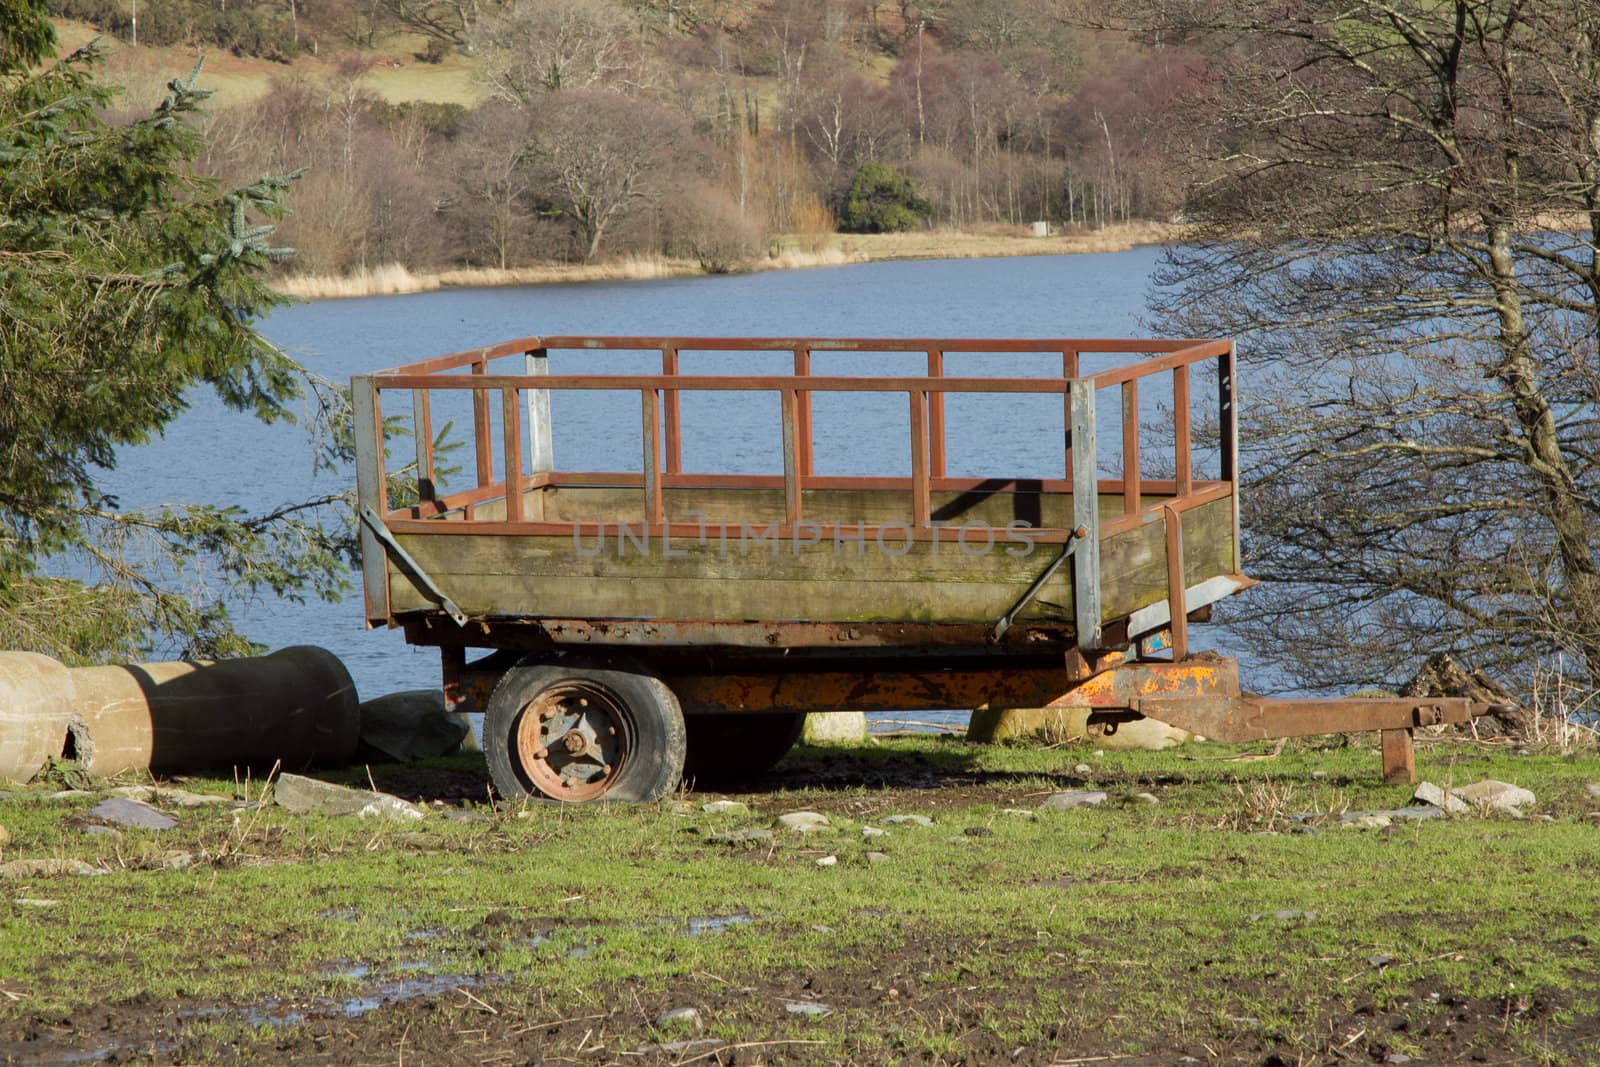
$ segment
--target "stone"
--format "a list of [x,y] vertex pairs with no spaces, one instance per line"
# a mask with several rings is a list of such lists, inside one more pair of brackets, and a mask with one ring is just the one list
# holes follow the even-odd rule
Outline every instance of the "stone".
[[1040,805],[1040,810],[1059,811],[1070,810],[1085,806],[1097,806],[1105,802],[1108,794],[1101,790],[1069,790],[1053,794]]
[[1600,783],[1588,783],[1585,788],[1588,795],[1592,798],[1600,799]]
[[890,858],[888,854],[880,851],[868,851],[864,854],[868,864],[877,864],[887,862]]
[[828,855],[815,860],[815,864],[820,867],[831,867],[837,865],[838,861],[837,856],[833,855]]
[[1007,808],[1002,811],[1004,815],[1028,818],[1036,818],[1036,812],[1027,809]]
[[1342,824],[1346,829],[1367,830],[1385,829],[1393,823],[1390,817],[1381,813],[1361,813],[1354,818],[1342,820]]
[[1522,814],[1522,808],[1536,803],[1535,795],[1530,791],[1501,781],[1486,779],[1461,788],[1456,795],[1484,810],[1496,810],[1518,815]]
[[1033,737],[1049,744],[1094,744],[1103,748],[1127,750],[1162,750],[1184,744],[1196,735],[1153,719],[1142,719],[1118,724],[1113,733],[1108,733],[1102,724],[1088,722],[1094,709],[1086,706],[1075,707],[978,709],[971,714],[966,738],[974,743],[993,744],[1016,738]]
[[862,836],[866,838],[877,838],[889,836],[890,832],[874,826],[864,825],[861,829]]
[[894,825],[913,825],[926,828],[934,827],[934,820],[927,816],[919,814],[896,814],[885,817],[879,821]]
[[696,1032],[703,1030],[704,1026],[702,1016],[696,1007],[686,1006],[668,1010],[656,1018],[654,1025],[659,1029],[687,1028]]
[[1468,814],[1473,809],[1456,793],[1447,791],[1431,782],[1425,781],[1419,783],[1413,795],[1414,800],[1446,811],[1453,814]]
[[465,716],[446,712],[443,691],[424,689],[392,693],[363,702],[359,707],[361,744],[375,751],[377,758],[402,762],[454,754],[462,750],[464,741],[473,735]]
[[784,1004],[785,1011],[793,1014],[809,1016],[821,1016],[829,1014],[832,1009],[827,1005],[819,1002],[805,1001],[789,1001]]
[[1402,1065],[1413,1062],[1411,1056],[1398,1052],[1391,1052],[1385,1055],[1383,1062],[1387,1064]]
[[1324,770],[1315,770],[1311,772],[1311,778],[1315,780],[1322,780],[1328,778],[1328,773]]
[[742,802],[730,800],[719,800],[705,803],[701,807],[702,812],[709,815],[719,815],[748,814],[749,806]]
[[426,810],[392,795],[351,788],[293,774],[282,774],[274,782],[272,792],[275,803],[296,814],[341,815],[355,815],[362,818],[380,817],[397,821],[417,820],[426,817]]
[[1138,802],[1148,805],[1158,805],[1161,801],[1153,794],[1148,792],[1134,793],[1131,799]]
[[825,816],[819,813],[808,811],[799,811],[785,814],[778,817],[777,822],[780,827],[803,834],[820,831],[830,828],[830,820]]
[[1586,815],[1587,820],[1594,823],[1600,824],[1600,812],[1591,812]]
[[18,906],[25,907],[45,908],[59,906],[59,901],[53,899],[43,898],[32,898],[22,897],[13,899],[13,903]]
[[143,803],[122,797],[111,797],[100,802],[88,811],[88,816],[103,822],[125,827],[160,831],[175,828],[178,824],[178,820]]
[[994,835],[994,831],[990,828],[985,826],[972,826],[966,828],[962,831],[965,836],[973,838],[990,837]]
[[165,856],[162,861],[162,868],[168,870],[185,870],[195,862],[192,854],[186,851],[175,851]]
[[147,803],[157,803],[187,809],[214,806],[224,806],[234,803],[232,798],[216,794],[202,794],[175,788],[139,785],[112,788],[111,795]]
[[868,738],[864,712],[823,712],[807,714],[802,733],[802,741],[807,744],[864,744]]
[[1081,777],[1092,773],[1092,768],[1089,764],[1079,763],[1073,767],[1073,774]]
[[109,872],[76,859],[52,859],[17,859],[0,865],[0,879],[13,880],[64,875],[100,876]]
[[739,846],[759,844],[770,845],[775,840],[772,831],[764,828],[744,829],[710,833],[705,837],[709,843]]

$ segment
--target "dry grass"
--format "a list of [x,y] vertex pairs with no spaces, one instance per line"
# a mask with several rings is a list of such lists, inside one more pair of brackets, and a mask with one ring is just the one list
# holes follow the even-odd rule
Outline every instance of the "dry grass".
[[908,233],[840,236],[837,246],[845,253],[869,260],[937,258],[961,258],[1115,252],[1146,244],[1172,243],[1183,240],[1187,232],[1186,228],[1177,224],[1147,221],[1110,226],[1099,230],[1076,232],[1041,238],[1030,236],[1023,227],[991,226],[978,231],[933,230]]
[[305,299],[338,299],[428,291],[445,287],[477,287],[664,278],[705,273],[696,262],[648,255],[636,255],[590,264],[550,264],[506,269],[488,268],[469,268],[438,272],[414,272],[396,262],[359,270],[347,275],[290,275],[278,281],[275,288],[288,295]]

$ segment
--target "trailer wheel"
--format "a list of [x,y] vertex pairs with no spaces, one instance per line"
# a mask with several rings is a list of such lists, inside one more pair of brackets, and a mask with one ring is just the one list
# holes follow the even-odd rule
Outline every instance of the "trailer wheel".
[[613,664],[605,667],[559,662],[520,665],[506,672],[490,696],[484,719],[484,750],[496,788],[505,796],[533,795],[564,802],[586,802],[601,799],[634,802],[654,801],[669,793],[681,779],[687,735],[677,697],[658,678]]
[[787,754],[801,736],[806,716],[804,712],[775,712],[770,713],[702,714],[685,716],[688,740],[685,776],[700,784],[712,784],[748,778],[768,770]]

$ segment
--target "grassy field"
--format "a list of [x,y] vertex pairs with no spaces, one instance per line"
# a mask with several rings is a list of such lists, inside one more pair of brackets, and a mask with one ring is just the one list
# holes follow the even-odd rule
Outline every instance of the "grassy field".
[[[1399,1062],[1588,1063],[1600,1057],[1600,968],[1597,957],[1600,759],[1456,743],[1421,746],[1418,772],[1441,785],[1494,777],[1534,789],[1538,808],[1522,819],[1471,816],[1347,830],[1339,813],[1404,805],[1410,790],[1380,785],[1371,744],[1293,743],[1272,759],[1234,759],[1246,750],[1203,744],[1161,754],[980,746],[920,737],[836,750],[800,748],[767,780],[735,795],[747,812],[707,815],[701,805],[726,794],[685,793],[657,806],[588,809],[489,804],[485,769],[477,758],[370,768],[376,785],[430,804],[433,814],[410,824],[299,816],[270,805],[175,809],[176,829],[86,833],[96,790],[56,797],[40,788],[0,797],[3,859],[80,860],[103,875],[34,875],[0,885],[0,1060],[33,1063],[102,1055],[118,1062],[507,1063],[1277,1063]],[[1051,791],[1089,785],[1110,794],[1101,807],[1039,811]],[[226,779],[192,779],[184,788],[254,802],[262,790]],[[779,813],[820,811],[832,826],[806,836],[773,825]],[[896,814],[924,815],[933,825],[889,821]],[[366,769],[330,776],[365,785]]]

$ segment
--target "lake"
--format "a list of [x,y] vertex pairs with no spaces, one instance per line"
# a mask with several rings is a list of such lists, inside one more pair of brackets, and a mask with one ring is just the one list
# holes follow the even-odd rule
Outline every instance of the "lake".
[[[1141,336],[1149,277],[1161,254],[1156,247],[1116,253],[1022,258],[889,262],[720,277],[475,289],[311,303],[280,309],[261,325],[266,335],[316,373],[335,379],[520,336],[560,334],[1075,337]],[[340,477],[314,477],[303,429],[264,425],[224,409],[208,391],[155,444],[126,451],[105,484],[126,506],[185,501],[233,502],[257,512],[345,486]],[[395,690],[438,686],[437,652],[407,646],[399,632],[365,631],[358,593],[337,604],[293,604],[268,598],[232,606],[247,635],[271,648],[304,642],[324,646],[344,658],[364,698]],[[978,397],[950,417],[950,474],[1060,475],[1059,400]],[[892,410],[818,411],[817,467],[823,473],[907,473],[904,429],[882,422],[906,419],[903,400],[893,397]],[[685,397],[685,465],[695,470],[697,451],[719,451],[725,468],[780,471],[773,434],[751,430],[763,413],[726,408],[708,423],[697,421]],[[629,413],[555,412],[558,463],[580,469],[638,469],[638,447],[605,432],[607,424],[624,427],[638,440],[637,400]],[[1059,374],[1059,364],[1024,367],[1005,362],[1038,358],[975,355],[950,359],[949,374],[964,373],[959,359],[972,359],[968,373]],[[731,370],[726,357],[703,356],[685,370]],[[575,371],[583,353],[552,357],[552,371]],[[1200,647],[1226,645],[1216,627],[1195,632]],[[899,357],[878,357],[874,367],[892,373]],[[711,438],[690,436],[689,425],[710,426]],[[1114,418],[1101,428],[1102,440],[1116,440]],[[920,373],[921,356],[911,356],[904,369]],[[594,403],[599,393],[571,402]]]

